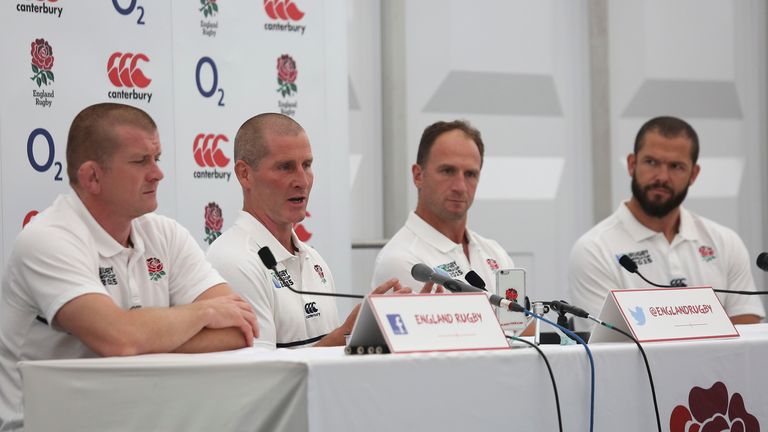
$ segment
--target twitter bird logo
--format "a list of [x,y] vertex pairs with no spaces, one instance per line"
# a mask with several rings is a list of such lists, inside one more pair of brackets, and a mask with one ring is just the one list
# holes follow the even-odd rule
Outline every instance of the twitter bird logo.
[[638,326],[643,326],[646,322],[646,318],[643,310],[641,306],[637,306],[633,309],[628,309],[629,312],[634,320]]

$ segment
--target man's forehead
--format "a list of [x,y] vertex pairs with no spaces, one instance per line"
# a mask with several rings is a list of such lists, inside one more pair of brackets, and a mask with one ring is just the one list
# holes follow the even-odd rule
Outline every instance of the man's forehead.
[[668,136],[662,134],[657,131],[651,131],[645,136],[638,152],[638,156],[646,155],[663,154],[668,156],[677,155],[690,159],[693,143],[692,139],[685,134],[681,133],[676,135]]

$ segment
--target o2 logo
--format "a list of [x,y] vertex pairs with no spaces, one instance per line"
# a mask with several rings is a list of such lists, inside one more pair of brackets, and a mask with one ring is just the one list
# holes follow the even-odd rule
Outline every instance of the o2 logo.
[[[225,106],[224,101],[224,89],[218,87],[218,72],[216,64],[210,57],[205,56],[200,58],[196,67],[195,76],[197,88],[201,95],[207,98],[211,97],[218,92],[220,95],[217,105],[222,107]],[[212,80],[210,87],[206,90],[201,80],[201,73],[205,65],[211,70]]]
[[[50,133],[46,130],[42,128],[37,128],[30,133],[27,143],[27,154],[29,162],[33,169],[41,173],[48,172],[51,167],[55,166],[56,171],[54,175],[54,181],[63,181],[62,174],[63,166],[61,162],[55,160],[55,150],[54,141]],[[46,144],[45,148],[47,151],[47,157],[39,159],[35,154],[36,142],[40,141],[36,139],[41,136]]]
[[[145,11],[143,6],[137,6],[137,0],[130,0],[128,7],[123,7],[120,0],[112,0],[113,5],[117,12],[125,16],[129,16],[136,10],[139,14],[137,21],[136,20],[137,25],[145,25],[144,16]],[[125,2],[125,0],[122,1]]]

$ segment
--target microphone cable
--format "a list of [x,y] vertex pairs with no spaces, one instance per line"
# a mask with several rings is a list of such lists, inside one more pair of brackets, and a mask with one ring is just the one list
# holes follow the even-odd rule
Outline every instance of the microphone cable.
[[593,356],[589,348],[584,340],[572,331],[528,310],[523,309],[526,315],[540,320],[549,324],[559,329],[572,338],[580,343],[586,351],[590,365],[591,376],[590,383],[590,408],[589,425],[590,423],[589,431],[593,432],[594,420],[594,409],[595,405],[594,401],[595,393],[595,372]]
[[637,339],[627,332],[624,331],[609,323],[600,320],[590,316],[589,318],[603,326],[619,333],[623,335],[634,342],[638,348],[644,361],[651,390],[657,426],[658,432],[662,432],[662,428],[661,424],[654,382],[652,377],[652,373],[650,368],[648,359],[642,346]]
[[525,339],[514,336],[504,334],[507,338],[514,341],[518,341],[526,344],[535,349],[543,359],[545,363],[549,373],[551,380],[555,399],[559,431],[563,432],[562,425],[561,412],[558,392],[555,379],[553,373],[551,366],[546,356],[540,348],[535,344]]

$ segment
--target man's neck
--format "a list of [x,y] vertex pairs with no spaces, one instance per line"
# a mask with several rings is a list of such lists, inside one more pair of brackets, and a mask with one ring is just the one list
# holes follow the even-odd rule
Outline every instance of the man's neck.
[[680,223],[680,208],[679,206],[663,217],[659,218],[648,215],[642,208],[636,198],[632,197],[626,205],[629,210],[636,219],[640,223],[647,228],[653,231],[663,233],[668,242],[671,243],[679,231]]
[[93,218],[115,241],[124,247],[133,247],[130,239],[132,218],[128,218],[120,217],[112,213],[110,209],[106,208],[98,202],[91,199],[86,195],[76,194]]
[[296,248],[293,246],[292,235],[293,228],[292,224],[277,224],[267,217],[256,212],[254,212],[244,208],[244,210],[250,214],[263,225],[288,252],[295,255]]
[[468,240],[466,234],[466,225],[467,221],[466,217],[459,220],[444,220],[434,216],[431,213],[425,212],[417,208],[415,211],[416,215],[418,216],[439,232],[455,243],[460,244],[467,244]]

